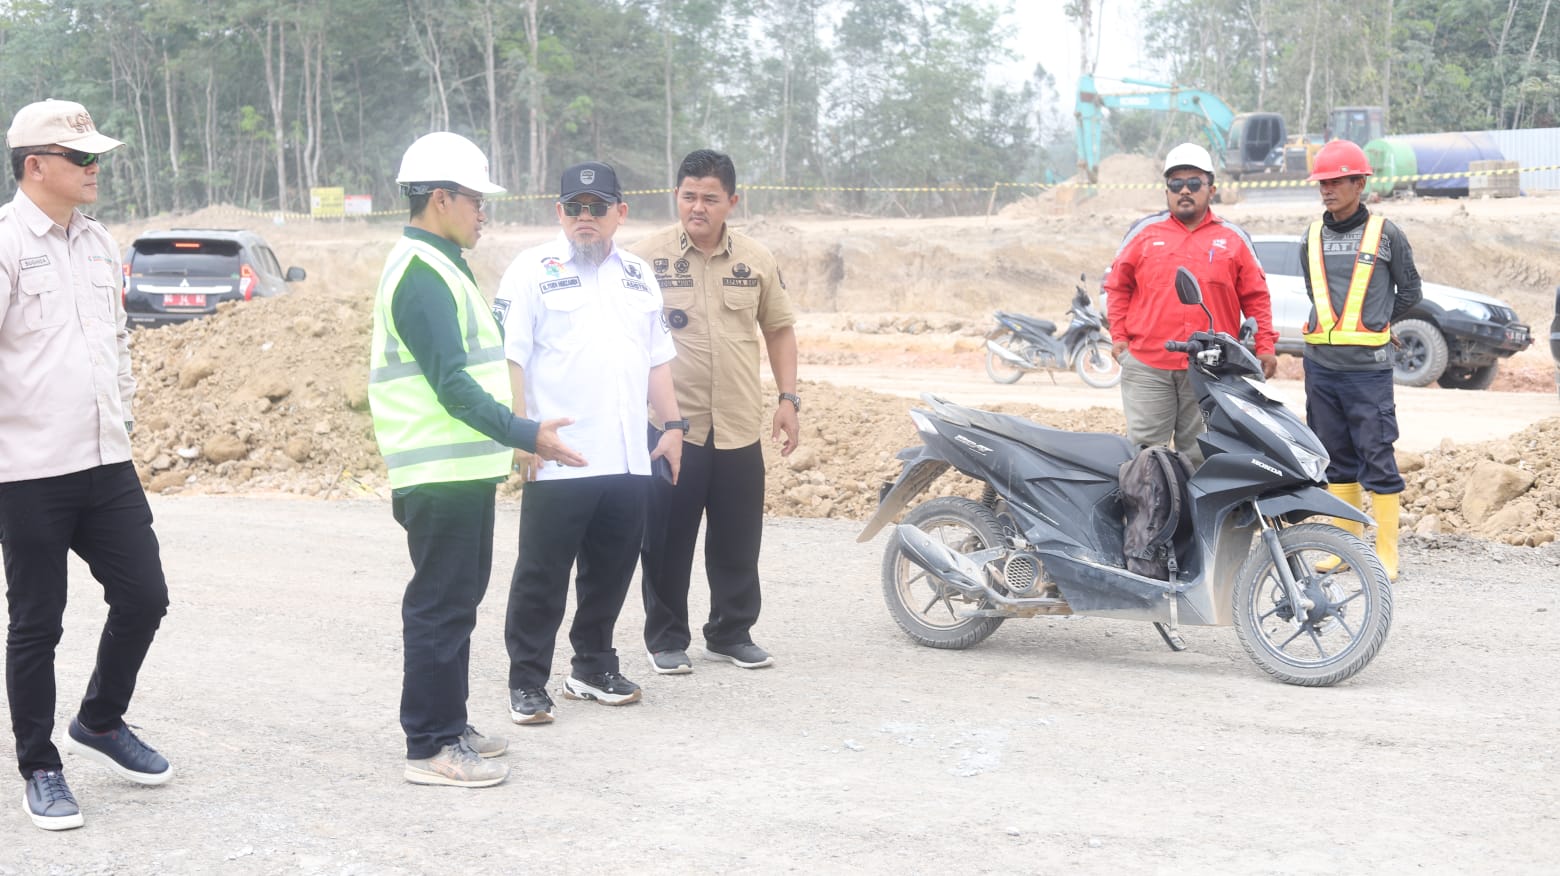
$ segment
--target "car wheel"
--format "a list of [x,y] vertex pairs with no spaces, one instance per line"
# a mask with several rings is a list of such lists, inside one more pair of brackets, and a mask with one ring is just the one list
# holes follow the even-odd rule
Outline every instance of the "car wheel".
[[1438,379],[1446,369],[1449,356],[1448,345],[1438,329],[1431,323],[1416,319],[1409,319],[1393,325],[1392,332],[1401,344],[1395,351],[1393,359],[1394,382],[1401,385],[1417,387],[1427,386]]
[[1499,363],[1492,363],[1484,366],[1470,367],[1449,366],[1438,380],[1439,385],[1446,388],[1469,390],[1487,390],[1496,377],[1499,367]]

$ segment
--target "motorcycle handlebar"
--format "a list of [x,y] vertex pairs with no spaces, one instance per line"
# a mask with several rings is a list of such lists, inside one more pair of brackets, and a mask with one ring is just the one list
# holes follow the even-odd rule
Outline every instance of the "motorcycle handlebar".
[[1194,350],[1192,343],[1172,340],[1165,342],[1165,350],[1172,352],[1192,353]]

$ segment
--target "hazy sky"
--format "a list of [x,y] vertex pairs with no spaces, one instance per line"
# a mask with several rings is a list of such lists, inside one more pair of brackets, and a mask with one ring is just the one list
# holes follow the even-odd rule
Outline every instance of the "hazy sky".
[[[1021,59],[1002,68],[1000,79],[1017,83],[1028,78],[1038,62],[1056,78],[1058,92],[1064,107],[1070,111],[1080,62],[1078,33],[1062,11],[1063,0],[1011,0],[1012,10],[1010,21],[1016,26],[1011,46]],[[1098,48],[1100,55],[1095,74],[1105,77],[1135,76],[1153,78],[1154,72],[1140,63],[1141,28],[1138,23],[1140,0],[1094,0],[1104,8]]]

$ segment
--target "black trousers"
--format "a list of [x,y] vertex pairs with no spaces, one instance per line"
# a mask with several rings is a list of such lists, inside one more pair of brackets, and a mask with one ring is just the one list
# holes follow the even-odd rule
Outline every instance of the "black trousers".
[[403,685],[400,713],[409,759],[429,758],[462,735],[467,724],[470,642],[480,604],[488,586],[492,563],[496,483],[454,482],[418,486],[393,499],[393,517],[404,527],[414,572],[403,597]]
[[577,676],[619,671],[619,661],[612,643],[614,628],[631,581],[645,520],[646,476],[624,474],[526,483],[522,500],[518,560],[511,582],[505,636],[511,662],[509,684],[512,689],[544,688],[551,674],[556,637],[567,605],[569,571],[577,563],[575,613],[569,636],[573,648],[572,671]]
[[1342,371],[1325,368],[1306,358],[1304,362],[1307,422],[1329,454],[1328,481],[1334,483],[1360,483],[1364,489],[1374,494],[1400,494],[1406,487],[1396,465],[1394,443],[1399,434],[1395,411],[1395,397],[1391,370]]
[[88,730],[105,731],[118,727],[134,692],[139,671],[168,606],[168,594],[150,508],[132,464],[128,461],[47,478],[0,484],[0,544],[3,548],[9,621],[6,643],[6,685],[19,768],[24,778],[36,769],[61,769],[61,756],[51,740],[56,702],[55,649],[63,633],[62,620],[67,601],[67,557],[71,550],[83,559],[102,588],[109,611],[100,637],[95,666],[77,717]]
[[761,444],[757,442],[739,449],[715,450],[713,430],[705,446],[684,442],[679,483],[675,486],[654,478],[642,551],[642,586],[646,613],[645,642],[649,651],[686,650],[691,638],[688,602],[692,564],[701,520],[706,521],[705,568],[711,591],[709,620],[702,629],[706,643],[717,646],[749,643],[761,606],[758,561],[762,535],[765,475]]

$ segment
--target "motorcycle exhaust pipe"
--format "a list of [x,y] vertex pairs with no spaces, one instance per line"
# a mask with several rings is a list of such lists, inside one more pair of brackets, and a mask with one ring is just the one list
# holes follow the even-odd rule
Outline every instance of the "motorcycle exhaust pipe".
[[977,596],[985,595],[988,590],[984,584],[984,573],[981,567],[964,555],[956,553],[915,526],[898,523],[895,530],[906,558],[939,580],[966,594]]
[[1006,347],[999,344],[992,340],[986,341],[986,348],[1004,360],[1013,364],[1023,367],[1029,367],[1030,363],[1025,359],[1012,351]]

